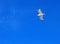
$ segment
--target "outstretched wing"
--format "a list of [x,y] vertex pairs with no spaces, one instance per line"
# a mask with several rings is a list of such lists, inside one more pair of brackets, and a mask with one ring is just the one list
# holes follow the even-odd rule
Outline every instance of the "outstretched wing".
[[41,12],[42,14],[41,9],[38,9],[38,13],[41,14]]

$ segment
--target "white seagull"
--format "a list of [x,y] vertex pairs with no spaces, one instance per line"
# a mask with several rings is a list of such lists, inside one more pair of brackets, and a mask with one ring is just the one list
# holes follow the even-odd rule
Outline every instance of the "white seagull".
[[41,9],[38,9],[38,15],[40,18],[40,20],[44,20],[43,17],[44,14],[42,13]]

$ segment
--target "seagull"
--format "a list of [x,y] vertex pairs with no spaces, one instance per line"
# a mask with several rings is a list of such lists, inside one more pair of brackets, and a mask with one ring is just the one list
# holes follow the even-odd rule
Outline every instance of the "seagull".
[[41,21],[44,20],[43,17],[44,14],[42,13],[41,9],[38,9],[38,16],[39,16]]

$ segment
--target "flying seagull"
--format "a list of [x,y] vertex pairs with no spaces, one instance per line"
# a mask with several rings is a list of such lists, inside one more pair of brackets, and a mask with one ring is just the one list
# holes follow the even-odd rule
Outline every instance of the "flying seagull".
[[44,20],[43,17],[44,14],[42,13],[41,9],[38,9],[38,15],[40,18],[40,20]]

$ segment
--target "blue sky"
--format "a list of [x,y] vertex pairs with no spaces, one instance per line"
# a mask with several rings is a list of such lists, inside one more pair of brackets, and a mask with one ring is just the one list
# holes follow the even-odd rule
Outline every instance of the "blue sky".
[[[0,0],[0,44],[60,44],[60,1],[58,0]],[[43,13],[45,13],[44,19],[43,23],[42,20],[41,22],[38,16],[37,15],[37,9],[40,8],[41,8]]]

